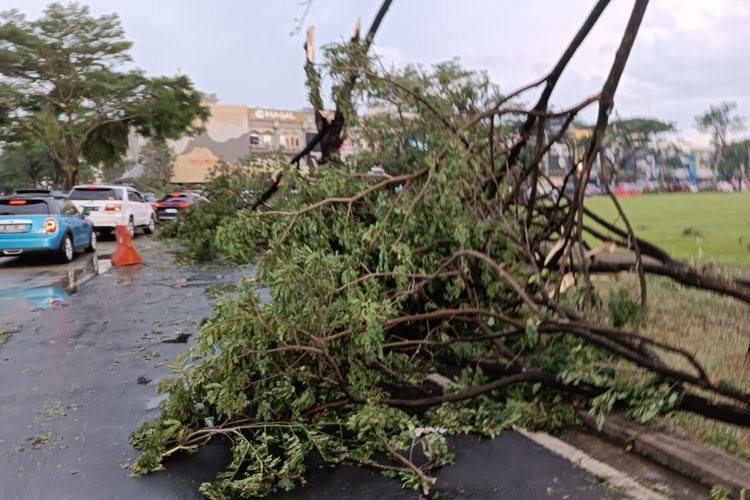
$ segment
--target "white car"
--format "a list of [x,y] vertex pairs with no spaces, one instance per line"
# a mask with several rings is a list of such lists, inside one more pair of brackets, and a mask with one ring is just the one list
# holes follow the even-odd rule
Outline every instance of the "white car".
[[114,185],[77,185],[69,193],[70,200],[93,222],[95,230],[102,232],[112,232],[117,225],[128,225],[132,236],[137,228],[142,228],[145,234],[151,234],[155,231],[156,217],[151,204],[144,199],[138,191],[131,187]]

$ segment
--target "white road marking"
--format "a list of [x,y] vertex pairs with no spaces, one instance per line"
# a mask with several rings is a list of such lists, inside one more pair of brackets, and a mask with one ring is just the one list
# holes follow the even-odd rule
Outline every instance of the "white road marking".
[[519,427],[514,427],[514,430],[537,444],[571,462],[577,466],[598,477],[606,478],[608,484],[618,489],[628,496],[640,500],[668,500],[664,496],[645,487],[629,476],[607,464],[596,459],[579,449],[557,438],[545,433],[532,432]]

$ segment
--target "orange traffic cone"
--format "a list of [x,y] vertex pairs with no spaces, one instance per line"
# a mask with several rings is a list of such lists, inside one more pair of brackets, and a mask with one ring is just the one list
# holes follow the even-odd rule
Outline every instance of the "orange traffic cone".
[[121,266],[143,263],[143,259],[134,247],[128,225],[116,225],[116,245],[115,250],[111,258],[112,265]]

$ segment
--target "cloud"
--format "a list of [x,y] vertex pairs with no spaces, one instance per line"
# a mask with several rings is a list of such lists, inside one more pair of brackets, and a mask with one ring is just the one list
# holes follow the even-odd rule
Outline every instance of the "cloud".
[[396,47],[375,45],[372,51],[386,69],[396,68],[397,69],[405,67],[409,63],[411,62],[405,53],[400,49]]
[[750,65],[744,63],[750,39],[747,28],[750,14],[741,2],[726,0],[714,2],[693,2],[682,0],[666,0],[657,4],[657,8],[647,13],[647,24],[644,28],[646,35],[639,38],[626,70],[626,75],[618,95],[618,104],[623,110],[635,110],[677,121],[684,134],[695,142],[707,143],[707,137],[692,130],[694,116],[704,111],[712,103],[724,100],[738,101],[740,113],[747,115],[750,111]]
[[[289,35],[301,13],[298,0],[251,1],[245,0],[215,0],[209,5],[199,0],[160,0],[151,4],[113,0],[86,0],[95,14],[119,12],[128,37],[134,41],[134,62],[151,74],[173,74],[179,67],[204,91],[217,93],[223,102],[282,108],[297,108],[305,105],[303,34],[293,37]],[[616,96],[616,107],[621,116],[648,115],[677,122],[685,134],[693,138],[692,117],[706,109],[711,102],[737,100],[740,114],[750,117],[750,64],[746,63],[750,39],[750,3],[746,0],[660,0],[651,2]],[[505,92],[548,73],[587,15],[594,2],[547,0],[466,0],[457,4],[455,0],[395,1],[377,34],[375,51],[387,67],[416,63],[428,65],[458,57],[467,68],[487,71]],[[633,3],[620,0],[611,4],[567,68],[552,98],[557,108],[573,104],[599,89],[608,72]],[[315,1],[304,24],[315,24],[317,45],[347,40],[358,17],[366,30],[378,5],[356,0]],[[21,9],[34,18],[50,0],[23,0]],[[18,0],[0,0],[0,11],[19,5]]]

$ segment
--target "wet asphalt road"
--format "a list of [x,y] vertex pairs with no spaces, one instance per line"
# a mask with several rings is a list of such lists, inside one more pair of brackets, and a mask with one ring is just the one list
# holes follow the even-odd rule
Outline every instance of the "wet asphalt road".
[[53,306],[77,291],[79,287],[100,273],[106,272],[109,268],[109,257],[114,250],[114,241],[100,241],[96,254],[83,253],[77,254],[71,263],[63,265],[50,263],[50,257],[45,255],[36,255],[20,257],[0,257],[0,319],[0,331],[14,330],[42,310]]
[[[249,269],[178,269],[162,243],[142,237],[135,240],[148,265],[111,269],[88,281],[54,307],[25,314],[34,307],[15,300],[17,329],[0,347],[0,499],[199,499],[198,485],[212,478],[228,459],[226,450],[219,444],[206,447],[193,457],[172,459],[164,472],[133,479],[123,467],[137,455],[128,442],[128,434],[145,420],[156,415],[159,399],[155,397],[155,381],[168,373],[164,361],[175,358],[187,345],[168,341],[188,335],[191,342],[200,320],[210,313],[210,298],[204,291],[207,285],[234,282]],[[515,433],[509,431],[493,441],[466,436],[450,441],[458,456],[457,464],[438,472],[440,498],[594,499],[620,497],[583,471]],[[399,483],[369,470],[346,466],[333,470],[313,464],[308,486],[277,498],[417,499],[421,495],[401,489]],[[53,270],[0,263],[0,284],[10,290],[8,276],[38,284],[41,276],[66,276],[69,270]],[[0,301],[2,325],[10,314],[7,302]]]
[[[433,473],[438,481],[436,492],[439,499],[572,499],[591,500],[609,498],[624,498],[621,494],[609,490],[595,478],[515,432],[509,430],[494,440],[484,439],[469,435],[450,438],[450,446],[456,454],[456,463]],[[351,466],[343,466],[336,469],[319,468],[311,475],[308,485],[304,488],[273,497],[279,499],[300,499],[323,500],[327,499],[406,500],[425,498],[413,491],[402,489],[398,481],[387,479],[375,471]]]

